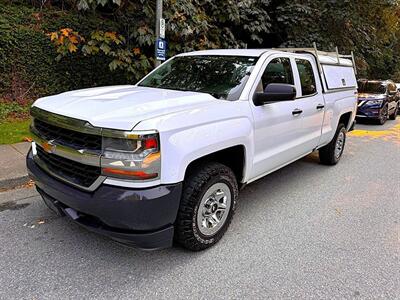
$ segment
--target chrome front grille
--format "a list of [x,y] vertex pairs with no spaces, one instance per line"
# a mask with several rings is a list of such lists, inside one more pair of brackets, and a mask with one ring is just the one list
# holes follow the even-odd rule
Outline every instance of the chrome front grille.
[[33,107],[31,111],[33,122],[31,127],[32,137],[34,141],[33,152],[35,161],[39,167],[54,177],[67,183],[85,190],[92,191],[96,189],[105,179],[101,174],[100,159],[102,147],[102,132],[100,128],[92,127],[88,122],[67,117],[47,112],[43,110]]
[[39,136],[48,141],[53,140],[58,144],[78,150],[83,149],[89,151],[101,153],[101,147],[102,139],[100,135],[98,135],[83,133],[53,125],[37,119],[35,119],[33,125]]
[[76,185],[88,188],[94,184],[101,174],[101,170],[100,167],[86,165],[81,163],[52,154],[46,152],[40,147],[36,148],[38,158],[45,164],[46,170],[55,175],[59,178],[62,178]]

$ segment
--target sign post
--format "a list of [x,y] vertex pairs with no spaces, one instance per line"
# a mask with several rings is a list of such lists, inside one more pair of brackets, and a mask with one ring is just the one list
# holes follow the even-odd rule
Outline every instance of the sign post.
[[164,39],[165,39],[165,21],[162,17],[163,4],[163,0],[157,0],[156,3],[156,32],[155,53],[156,62],[155,65],[156,67],[160,65],[162,60],[163,61],[164,61],[166,57],[166,43]]
[[162,38],[158,38],[156,41],[156,60],[159,61],[164,61],[166,60],[166,56],[167,42]]
[[165,19],[161,18],[160,21],[160,38],[165,39]]

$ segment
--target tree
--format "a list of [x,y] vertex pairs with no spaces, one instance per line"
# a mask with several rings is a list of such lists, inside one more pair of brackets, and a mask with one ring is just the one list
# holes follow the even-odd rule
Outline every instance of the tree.
[[[173,55],[177,53],[210,48],[231,48],[246,47],[247,43],[256,43],[261,46],[264,34],[269,32],[271,26],[268,11],[269,0],[242,0],[233,2],[221,0],[164,0],[164,16],[167,22],[167,38],[169,45],[169,54]],[[72,28],[63,28],[56,32],[50,33],[53,42],[57,48],[59,55],[58,59],[80,51],[87,55],[95,55],[99,53],[111,56],[113,60],[109,65],[111,70],[122,68],[137,79],[141,77],[151,69],[153,63],[155,35],[154,31],[155,9],[155,1],[80,0],[76,6],[84,13],[97,13],[106,18],[111,18],[117,20],[118,26],[118,32],[93,31],[90,36],[82,36]]]
[[276,18],[274,26],[281,38],[282,45],[289,46],[310,46],[315,40],[320,48],[332,49],[337,45],[342,52],[354,51],[356,53],[358,68],[363,77],[388,78],[395,74],[400,67],[399,62],[400,29],[399,16],[400,6],[398,1],[384,0],[336,0],[327,1],[295,0],[276,5]]

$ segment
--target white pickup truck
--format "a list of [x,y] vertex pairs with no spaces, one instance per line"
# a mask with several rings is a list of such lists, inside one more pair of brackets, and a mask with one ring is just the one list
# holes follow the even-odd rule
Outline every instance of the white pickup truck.
[[101,87],[75,91],[38,99],[31,107],[33,144],[26,160],[29,172],[46,204],[57,213],[68,216],[90,230],[106,235],[119,242],[145,249],[158,249],[171,246],[174,241],[186,248],[195,251],[205,249],[217,243],[226,232],[236,208],[240,188],[318,149],[322,164],[335,165],[341,157],[345,146],[346,134],[353,127],[357,105],[357,86],[353,57],[310,49],[255,50],[212,50],[187,53],[175,56],[150,73],[135,85]]

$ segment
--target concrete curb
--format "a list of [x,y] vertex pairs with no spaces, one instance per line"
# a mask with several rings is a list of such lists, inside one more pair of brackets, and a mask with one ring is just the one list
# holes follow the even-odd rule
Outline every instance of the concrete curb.
[[29,182],[30,179],[28,175],[24,175],[19,177],[0,180],[0,189],[12,189],[25,184]]
[[1,145],[0,146],[0,189],[12,189],[16,187],[20,186],[28,182],[29,180],[28,174],[26,166],[26,156],[32,144],[25,142],[22,143]]

